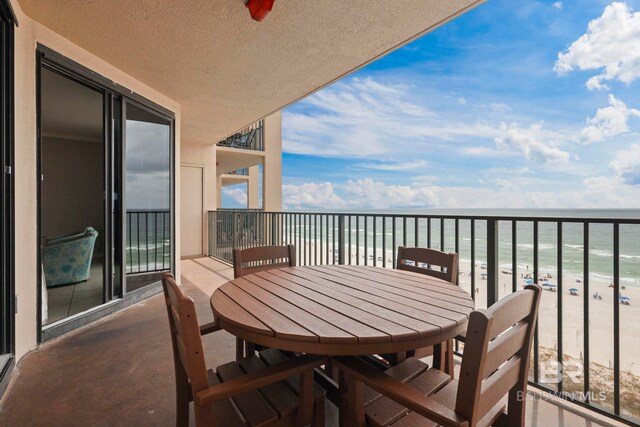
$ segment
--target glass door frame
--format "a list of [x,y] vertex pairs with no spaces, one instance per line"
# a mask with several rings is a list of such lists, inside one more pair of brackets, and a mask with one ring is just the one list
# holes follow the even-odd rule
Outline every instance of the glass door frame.
[[[130,292],[126,292],[126,245],[125,227],[126,214],[124,201],[126,137],[125,132],[126,104],[131,103],[163,118],[170,122],[170,180],[171,266],[170,271],[175,273],[175,116],[173,112],[104,77],[38,43],[36,50],[37,133],[38,137],[37,147],[38,175],[41,170],[41,161],[40,98],[41,92],[40,71],[43,66],[103,93],[104,108],[105,166],[105,236],[105,269],[104,303],[86,312],[70,317],[65,322],[58,322],[52,327],[43,328],[42,322],[41,263],[41,254],[38,250],[37,270],[37,339],[39,343],[54,338],[162,291],[160,281]],[[40,219],[41,195],[41,180],[37,178],[38,186],[38,218],[37,243],[40,248],[41,234]],[[121,231],[115,230],[120,225]]]
[[14,270],[15,266],[14,249],[15,235],[14,216],[14,112],[14,26],[16,22],[11,6],[6,0],[0,0],[0,65],[1,69],[0,92],[0,253],[0,398],[8,384],[9,378],[14,366],[15,344],[15,289]]
[[160,283],[162,272],[155,271],[146,273],[131,273],[137,276],[157,276],[158,280],[150,284],[134,290],[129,291],[126,286],[126,244],[127,240],[126,201],[125,190],[124,186],[126,182],[126,156],[127,140],[126,129],[127,105],[132,105],[164,120],[169,123],[170,168],[170,197],[169,201],[170,219],[170,239],[171,243],[170,264],[169,272],[175,273],[176,252],[175,249],[175,145],[175,117],[164,114],[144,103],[124,97],[122,104],[122,119],[121,123],[122,131],[122,155],[120,159],[122,167],[122,182],[123,186],[120,190],[121,210],[122,237],[123,249],[120,260],[122,268],[122,273],[123,295],[143,291],[144,289],[156,286]]

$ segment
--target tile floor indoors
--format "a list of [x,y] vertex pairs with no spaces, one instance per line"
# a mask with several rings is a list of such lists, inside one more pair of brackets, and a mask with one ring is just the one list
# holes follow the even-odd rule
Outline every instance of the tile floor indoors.
[[47,288],[48,306],[48,318],[45,324],[49,324],[64,318],[80,313],[103,303],[103,274],[102,261],[94,259],[91,268],[90,278],[86,281],[78,283]]

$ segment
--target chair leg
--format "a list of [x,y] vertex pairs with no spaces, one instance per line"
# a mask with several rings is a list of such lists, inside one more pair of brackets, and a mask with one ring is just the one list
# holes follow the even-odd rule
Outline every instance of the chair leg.
[[325,398],[320,398],[315,400],[314,405],[313,411],[314,411],[311,427],[325,427]]
[[252,343],[248,342],[245,342],[245,356],[249,356],[255,354],[256,350],[256,345]]
[[181,365],[176,370],[176,427],[189,427],[189,405],[191,398],[190,393],[191,391],[187,375]]
[[245,344],[243,340],[237,337],[236,338],[236,361],[244,357],[244,346]]
[[453,379],[454,377],[454,368],[455,370],[454,361],[454,347],[453,340],[448,340],[446,344],[446,349],[444,371],[447,374]]
[[308,371],[300,375],[298,409],[295,418],[295,426],[303,426],[307,425],[313,416],[312,412],[314,408],[313,399],[313,384],[314,382],[313,371]]
[[194,405],[195,415],[195,421],[196,427],[205,426],[211,426],[215,425],[212,408],[209,405],[205,406]]
[[440,343],[433,346],[433,367],[441,371],[444,371],[445,367],[446,353],[445,355],[446,349],[446,342],[443,346],[443,343]]
[[526,390],[526,384],[519,384],[510,390],[508,398],[507,417],[508,422],[506,423],[511,427],[524,427],[525,423]]
[[348,427],[364,427],[365,425],[364,400],[363,391],[364,391],[364,387],[362,383],[355,380],[353,376],[347,375],[345,379],[346,387],[346,399],[347,405],[346,412],[346,419]]

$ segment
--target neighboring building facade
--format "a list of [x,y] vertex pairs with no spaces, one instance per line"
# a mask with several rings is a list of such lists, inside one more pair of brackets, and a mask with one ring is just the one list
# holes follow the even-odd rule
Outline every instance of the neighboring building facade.
[[281,211],[282,204],[282,112],[277,112],[216,144],[217,192],[218,199],[217,208],[223,208],[222,199],[223,187],[246,184],[247,203],[246,208],[251,209],[263,209],[269,211]]

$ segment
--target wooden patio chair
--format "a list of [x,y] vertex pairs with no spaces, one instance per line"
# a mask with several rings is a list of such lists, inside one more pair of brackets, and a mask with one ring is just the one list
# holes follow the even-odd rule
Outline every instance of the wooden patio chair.
[[[343,399],[344,421],[348,426],[381,425],[408,426],[419,425],[438,425],[455,427],[500,425],[524,426],[525,402],[532,340],[541,296],[541,286],[529,284],[525,289],[503,298],[488,309],[472,312],[467,330],[466,341],[459,379],[453,379],[435,368],[429,369],[404,382],[373,367],[357,358],[338,357],[333,360],[334,367],[340,370]],[[391,369],[402,371],[405,365],[416,364],[416,358],[411,358]],[[382,394],[377,396],[372,390]]]
[[[262,246],[244,249],[233,249],[233,256],[234,278],[238,278],[250,274],[275,268],[296,266],[296,254],[294,245],[289,245],[285,246]],[[256,352],[256,345],[246,342],[239,338],[236,338],[236,360]]]
[[[206,367],[201,337],[202,331],[199,327],[193,300],[182,293],[171,274],[163,274],[163,286],[171,334],[174,361],[176,394],[176,426],[189,426],[189,403],[194,402],[196,426],[294,425],[299,426],[311,423],[314,427],[324,425],[324,404],[325,392],[313,382],[313,373],[315,368],[326,362],[326,356],[304,355],[290,359],[278,350],[272,349],[217,367],[216,372]],[[220,329],[213,325],[210,330]]]
[[[428,248],[421,248],[417,247],[411,248],[401,246],[398,248],[396,269],[415,272],[444,280],[457,286],[458,272],[458,253],[447,253]],[[405,354],[398,354],[384,355],[383,357],[392,365],[396,364],[402,361],[407,357],[417,357],[421,358],[433,355],[433,365],[437,368],[452,376],[454,371],[453,350],[453,340],[448,340],[447,342],[431,347],[416,349]]]
[[244,249],[233,249],[233,255],[234,277],[237,278],[262,271],[275,268],[296,266],[295,245],[288,245],[286,246],[262,246]]

